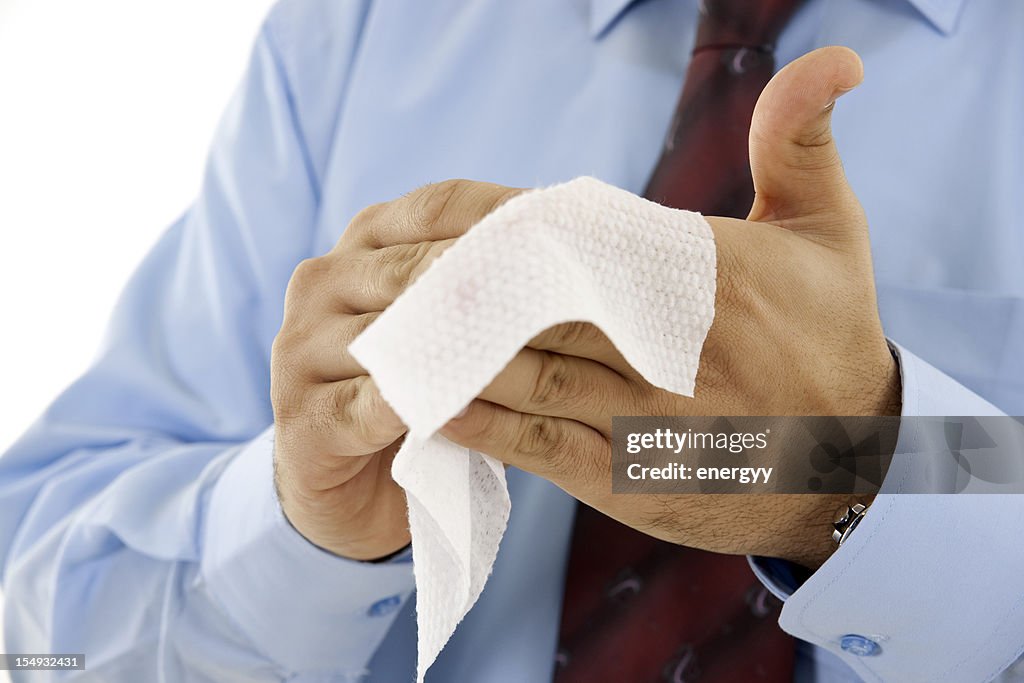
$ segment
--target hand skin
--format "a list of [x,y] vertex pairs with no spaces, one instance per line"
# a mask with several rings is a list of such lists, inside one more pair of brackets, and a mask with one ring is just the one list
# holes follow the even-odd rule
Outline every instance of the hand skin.
[[501,203],[521,190],[482,183],[448,181],[419,189],[395,201],[369,207],[357,215],[329,254],[300,263],[288,284],[283,324],[273,346],[271,362],[271,396],[275,419],[275,485],[287,520],[308,540],[326,550],[351,559],[370,560],[391,554],[409,543],[405,494],[391,478],[390,467],[406,428],[382,399],[371,378],[346,351],[350,342],[453,241]]
[[[639,530],[671,542],[719,552],[782,557],[816,569],[833,550],[830,521],[847,496],[801,495],[679,495],[615,496],[611,494],[611,417],[615,415],[899,415],[900,380],[878,318],[866,218],[846,181],[829,127],[832,102],[862,80],[861,60],[846,48],[824,48],[801,58],[777,74],[759,99],[749,139],[756,198],[747,221],[709,216],[718,252],[716,315],[702,352],[694,399],[659,390],[642,379],[595,327],[581,322],[555,327],[532,340],[464,413],[441,431],[449,439],[551,480],[576,498]],[[389,467],[405,430],[361,367],[343,352],[349,342],[450,243],[491,210],[521,190],[465,181],[449,181],[361,212],[329,255],[300,264],[287,291],[285,319],[272,358],[272,393],[277,431],[275,462],[278,492],[287,518],[310,541],[334,553],[355,559],[375,559],[397,551],[409,542],[404,495],[390,477]]]
[[449,439],[551,480],[575,497],[635,529],[671,542],[719,552],[781,557],[815,569],[833,552],[830,523],[848,496],[814,495],[662,495],[618,496],[611,494],[610,435],[613,415],[899,415],[900,385],[896,364],[887,346],[878,314],[866,218],[846,179],[830,132],[830,117],[835,98],[859,84],[863,70],[857,54],[844,48],[823,48],[787,66],[767,86],[756,107],[750,135],[750,151],[756,198],[747,221],[710,217],[718,252],[716,314],[702,352],[694,399],[659,390],[640,378],[593,325],[573,324],[553,328],[532,341],[462,415],[441,432]]

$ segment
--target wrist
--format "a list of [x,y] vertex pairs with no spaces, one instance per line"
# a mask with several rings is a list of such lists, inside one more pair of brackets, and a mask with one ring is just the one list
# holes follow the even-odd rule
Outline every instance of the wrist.
[[[366,562],[384,562],[406,549],[411,541],[404,516],[405,507],[396,510],[396,506],[370,506],[354,517],[343,518],[343,506],[332,505],[328,497],[345,497],[344,491],[322,492],[309,496],[300,492],[289,491],[279,478],[275,475],[274,488],[285,522],[304,540],[318,549],[344,559]],[[401,519],[385,524],[380,524],[379,515],[401,515]],[[353,534],[347,530],[360,530]]]
[[[390,468],[383,467],[384,476],[379,474],[386,461],[376,458],[369,461],[377,467],[365,466],[347,480],[329,488],[318,490],[297,482],[298,477],[288,475],[291,470],[280,462],[281,448],[274,446],[273,488],[285,521],[298,536],[319,550],[343,559],[365,562],[382,562],[403,551],[410,543],[405,494],[390,478]],[[380,478],[388,482],[381,487]],[[359,477],[369,472],[370,477]]]
[[863,394],[865,399],[862,405],[857,406],[856,411],[848,414],[855,415],[899,416],[902,412],[902,384],[899,366],[896,356],[888,345],[884,342],[884,349],[876,363],[869,365],[873,369],[864,377],[860,381],[865,390]]
[[295,506],[287,505],[278,493],[284,519],[294,531],[306,541],[320,550],[344,559],[365,562],[385,562],[404,551],[411,544],[408,529],[403,526],[398,531],[390,524],[387,531],[377,532],[371,530],[380,527],[367,522],[355,521],[342,525],[346,528],[365,530],[358,534],[342,533],[338,530],[339,523],[336,519],[324,519],[324,508],[316,505],[312,511],[288,509]]
[[[833,538],[835,516],[850,503],[850,496],[846,494],[815,495],[811,494],[795,494],[789,497],[793,517],[792,533],[782,538],[775,556],[805,567],[813,571],[818,569],[835,551],[839,547]],[[862,496],[859,502],[869,505],[874,496]]]

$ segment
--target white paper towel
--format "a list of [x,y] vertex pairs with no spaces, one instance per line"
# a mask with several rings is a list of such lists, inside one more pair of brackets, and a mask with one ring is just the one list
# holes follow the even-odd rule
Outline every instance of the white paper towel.
[[701,349],[714,315],[716,256],[712,229],[699,214],[667,208],[585,176],[560,185],[524,193],[505,203],[453,244],[428,270],[349,346],[353,356],[373,376],[383,396],[410,429],[393,465],[393,478],[407,491],[417,597],[419,682],[477,598],[490,574],[511,508],[502,464],[489,457],[464,449],[434,434],[487,386],[530,339],[555,324],[574,321],[592,322],[608,336],[628,362],[653,385],[692,397]]

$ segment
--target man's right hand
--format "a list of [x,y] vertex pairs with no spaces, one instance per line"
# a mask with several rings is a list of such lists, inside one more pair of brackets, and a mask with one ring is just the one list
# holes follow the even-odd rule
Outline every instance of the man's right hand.
[[519,190],[478,182],[449,181],[421,188],[394,201],[372,206],[358,213],[329,254],[301,262],[295,270],[287,290],[283,324],[273,346],[271,366],[271,395],[275,418],[275,483],[285,515],[293,526],[312,543],[338,555],[363,561],[384,557],[409,544],[405,494],[391,478],[391,464],[406,428],[383,400],[373,381],[346,350],[349,344],[459,236]]

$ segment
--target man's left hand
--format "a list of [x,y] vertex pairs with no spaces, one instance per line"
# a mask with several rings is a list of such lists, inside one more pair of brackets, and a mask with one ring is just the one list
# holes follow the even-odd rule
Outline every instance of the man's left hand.
[[703,349],[693,399],[657,389],[638,375],[595,327],[582,323],[557,326],[534,339],[464,413],[441,431],[450,440],[551,480],[575,497],[638,530],[671,542],[719,552],[757,554],[785,558],[815,569],[833,551],[830,522],[845,497],[806,494],[768,497],[730,494],[617,496],[611,493],[611,417],[617,415],[899,415],[900,380],[878,316],[866,218],[847,181],[831,134],[830,119],[834,100],[861,82],[860,58],[845,48],[824,48],[799,59],[776,74],[757,102],[750,134],[750,155],[756,198],[747,220],[709,217],[717,245],[718,271],[715,318]]

